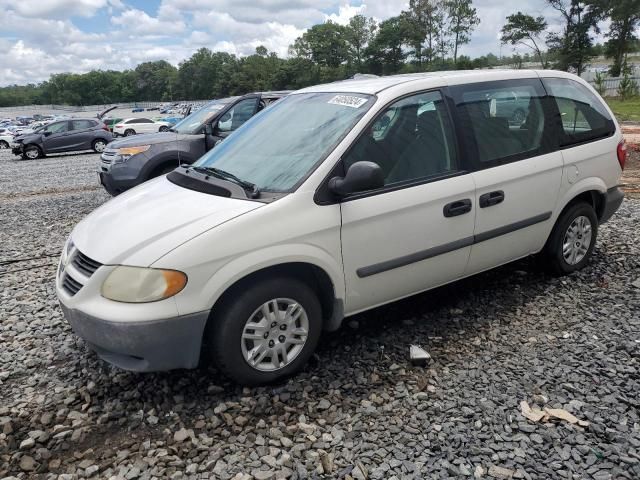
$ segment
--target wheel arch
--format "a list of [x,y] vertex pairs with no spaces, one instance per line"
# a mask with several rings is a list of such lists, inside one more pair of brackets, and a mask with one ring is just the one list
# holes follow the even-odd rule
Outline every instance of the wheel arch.
[[293,261],[273,265],[261,268],[246,274],[229,285],[213,304],[212,311],[233,297],[235,293],[245,288],[249,284],[260,281],[264,281],[277,276],[285,276],[294,278],[306,284],[315,291],[321,304],[324,330],[334,330],[338,328],[341,322],[343,313],[342,301],[337,299],[334,283],[328,273],[322,268],[312,263],[301,261]]
[[599,178],[587,178],[577,183],[569,189],[558,203],[557,213],[555,220],[559,218],[566,209],[578,202],[586,202],[594,208],[598,220],[601,220],[606,202],[606,196],[607,188],[604,182]]

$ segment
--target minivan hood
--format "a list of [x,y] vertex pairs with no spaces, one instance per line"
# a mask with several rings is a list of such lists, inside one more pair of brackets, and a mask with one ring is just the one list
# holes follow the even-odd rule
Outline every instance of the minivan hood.
[[180,135],[174,132],[160,132],[156,133],[152,133],[137,135],[126,137],[112,141],[109,146],[111,148],[117,148],[130,147],[142,145],[148,145],[172,142],[183,139],[184,137],[188,137],[192,138],[194,136],[184,135]]
[[78,249],[89,257],[103,264],[120,264],[147,267],[173,249],[200,234],[245,213],[260,207],[263,203],[248,200],[229,198],[205,194],[181,187],[170,182],[163,176],[140,185],[114,198],[91,213],[76,226],[71,234],[72,240]]

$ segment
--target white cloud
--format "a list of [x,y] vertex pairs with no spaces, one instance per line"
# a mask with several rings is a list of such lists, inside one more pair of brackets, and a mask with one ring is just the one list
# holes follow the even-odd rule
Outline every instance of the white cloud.
[[[0,3],[0,10],[6,11],[12,8],[15,12],[21,16],[31,18],[64,18],[73,15],[86,16],[84,17],[92,16],[98,10],[110,4],[109,0],[5,0]],[[114,6],[120,3],[119,0],[115,0]]]
[[340,6],[338,12],[325,15],[325,19],[341,25],[347,25],[352,17],[359,14],[364,14],[367,7],[365,3],[359,6],[354,6],[349,4],[345,4]]
[[134,37],[138,35],[169,35],[182,33],[187,28],[184,22],[180,17],[172,19],[163,19],[149,16],[146,12],[136,9],[127,9],[119,15],[111,18],[113,24],[126,29],[126,33]]

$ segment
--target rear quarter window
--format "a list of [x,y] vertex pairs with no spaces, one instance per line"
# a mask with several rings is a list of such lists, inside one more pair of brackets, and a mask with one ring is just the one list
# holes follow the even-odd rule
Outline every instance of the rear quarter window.
[[605,106],[599,98],[583,85],[570,79],[554,78],[544,78],[543,83],[545,88],[554,101],[559,113],[561,129],[560,138],[560,145],[564,147],[576,144],[583,143],[611,136],[615,131],[615,125]]

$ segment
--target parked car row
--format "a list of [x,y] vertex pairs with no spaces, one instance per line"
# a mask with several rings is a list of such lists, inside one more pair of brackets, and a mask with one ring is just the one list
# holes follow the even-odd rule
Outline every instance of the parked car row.
[[624,198],[618,186],[626,158],[623,137],[611,111],[588,83],[563,71],[500,71],[446,72],[348,80],[272,95],[281,99],[255,117],[268,93],[216,100],[177,124],[172,131],[114,141],[103,153],[100,171],[103,180],[120,178],[123,189],[137,184],[150,167],[171,172],[108,201],[75,226],[62,252],[55,287],[65,316],[77,334],[106,361],[127,370],[146,371],[196,367],[202,357],[213,359],[221,372],[239,383],[253,385],[278,381],[300,370],[312,355],[324,330],[336,330],[348,316],[535,254],[548,267],[561,276],[584,268],[593,252],[599,226],[613,215]]

